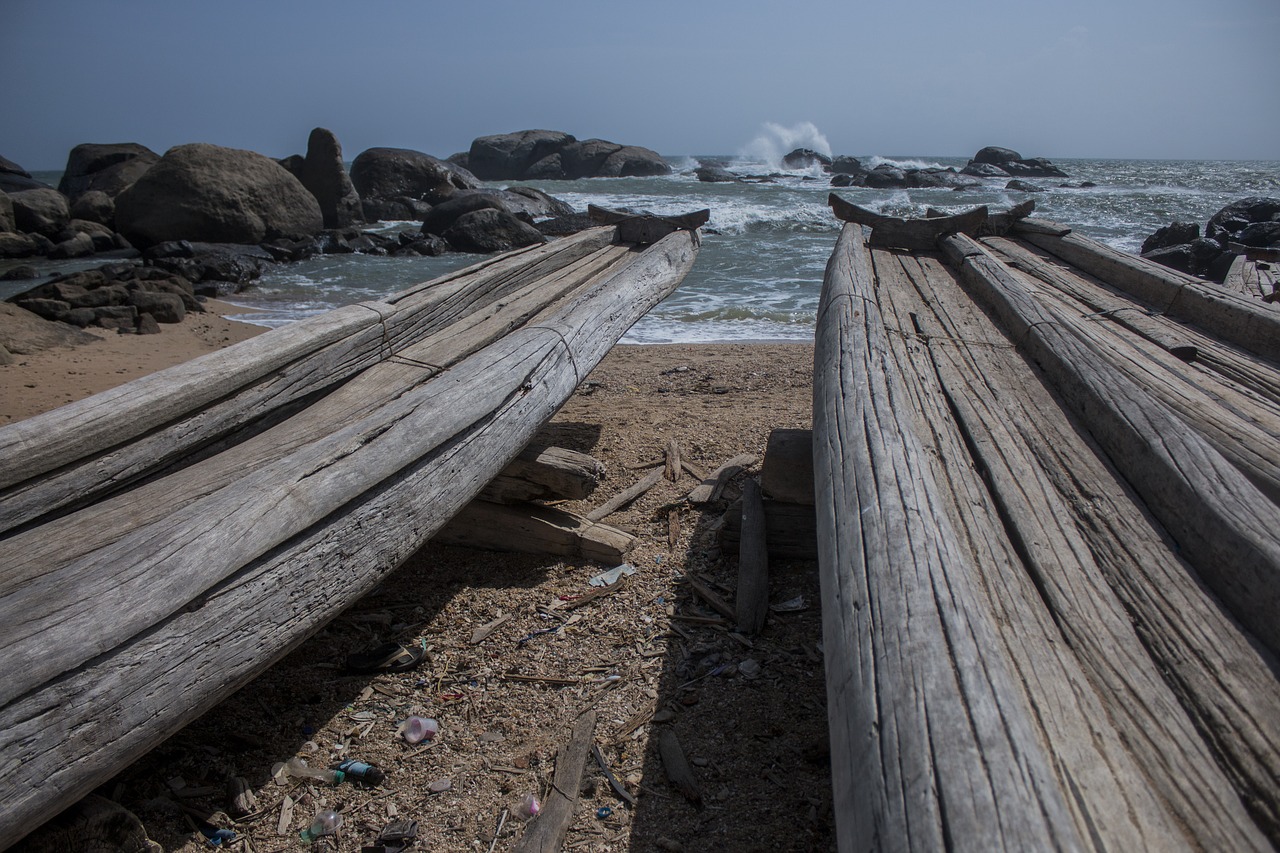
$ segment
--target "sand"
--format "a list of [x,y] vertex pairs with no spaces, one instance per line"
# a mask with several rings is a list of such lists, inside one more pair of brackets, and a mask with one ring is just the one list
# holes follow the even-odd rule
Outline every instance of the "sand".
[[[694,572],[732,601],[737,554],[722,550],[717,531],[741,481],[718,504],[695,509],[682,501],[698,480],[686,474],[677,482],[665,481],[606,521],[639,535],[629,560],[638,570],[624,590],[578,611],[580,619],[550,634],[538,607],[580,595],[603,567],[584,561],[428,545],[376,590],[279,663],[100,789],[135,813],[164,851],[208,849],[196,826],[231,828],[256,851],[304,849],[296,834],[322,806],[340,810],[346,823],[327,849],[357,851],[393,818],[418,819],[427,842],[420,850],[510,850],[525,826],[513,819],[494,837],[501,814],[526,793],[547,794],[558,748],[578,716],[590,707],[599,714],[595,741],[614,772],[638,799],[632,808],[617,797],[591,761],[566,850],[833,850],[818,584],[815,564],[803,561],[771,565],[771,602],[800,601],[800,609],[773,613],[762,635],[749,639],[732,634],[683,579]],[[599,458],[608,474],[594,495],[564,508],[584,513],[641,478],[673,438],[692,467],[708,471],[741,452],[762,455],[771,429],[810,426],[812,345],[760,343],[615,347],[543,431],[548,439]],[[102,334],[96,343],[23,356],[0,368],[1,423],[21,419],[258,334],[263,329],[224,319],[213,309],[152,336]],[[350,756],[382,766],[388,777],[381,787],[278,785],[270,768],[298,753],[317,765]],[[336,666],[346,655],[386,640],[426,645],[431,657],[416,672],[351,677]],[[703,792],[702,807],[688,802],[667,780],[655,744],[667,729],[677,734]],[[438,718],[442,735],[430,749],[408,746],[396,734],[396,724],[414,712]],[[254,813],[232,821],[225,789],[231,776],[244,778],[260,804]],[[571,687],[508,680],[512,671],[583,680]],[[512,617],[479,645],[469,642],[475,629],[504,613]]]

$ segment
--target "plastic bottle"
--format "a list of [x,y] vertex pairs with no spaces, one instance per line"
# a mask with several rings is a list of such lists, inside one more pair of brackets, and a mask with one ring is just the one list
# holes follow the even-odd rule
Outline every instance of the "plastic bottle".
[[285,769],[288,775],[298,778],[307,778],[333,785],[341,783],[346,776],[341,770],[314,768],[310,767],[304,759],[294,756],[285,763]]
[[371,785],[380,785],[386,776],[381,769],[373,765],[355,760],[346,760],[334,766],[334,770],[344,774],[347,779],[361,782]]
[[336,833],[343,823],[343,816],[338,812],[328,809],[317,812],[310,826],[299,833],[301,839],[308,843],[312,843],[318,838]]
[[528,794],[512,807],[512,813],[521,820],[531,820],[540,813],[542,806],[536,795]]
[[401,724],[401,733],[406,742],[410,744],[416,744],[422,741],[433,741],[439,732],[439,724],[435,719],[418,716],[410,716]]

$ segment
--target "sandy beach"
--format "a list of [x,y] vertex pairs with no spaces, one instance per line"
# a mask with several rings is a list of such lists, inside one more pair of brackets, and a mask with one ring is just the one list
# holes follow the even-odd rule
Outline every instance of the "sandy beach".
[[[692,592],[684,577],[695,572],[731,601],[736,582],[736,553],[722,551],[717,532],[737,485],[718,503],[695,509],[682,499],[699,482],[687,473],[674,483],[666,480],[606,521],[639,536],[628,562],[638,570],[623,590],[579,611],[573,623],[549,632],[538,607],[581,594],[603,567],[589,562],[427,545],[379,588],[251,683],[99,790],[137,815],[150,837],[165,851],[207,849],[200,827],[232,829],[248,851],[303,850],[297,834],[319,808],[338,809],[345,822],[329,849],[357,851],[395,818],[417,819],[428,850],[509,850],[526,827],[510,811],[524,794],[547,795],[558,751],[580,713],[595,709],[601,757],[637,803],[623,802],[591,759],[566,850],[826,850],[833,844],[817,575],[813,562],[771,565],[771,600],[795,608],[772,613],[764,633],[751,639],[736,634]],[[742,452],[762,456],[770,430],[810,426],[812,345],[756,343],[614,347],[543,431],[547,439],[598,458],[607,476],[590,498],[562,506],[584,513],[641,478],[673,438],[693,468],[708,471]],[[244,339],[264,330],[224,319],[214,303],[209,311],[150,336],[101,334],[95,343],[22,355],[0,368],[1,423],[16,421]],[[377,764],[387,773],[383,785],[325,787],[273,780],[272,766],[301,754],[315,766],[348,757]],[[338,666],[346,655],[384,641],[426,645],[428,658],[416,671],[351,677]],[[667,730],[677,735],[700,786],[701,804],[690,803],[666,778],[656,743]],[[442,734],[430,747],[410,746],[397,736],[398,723],[414,712],[439,719]],[[258,800],[255,811],[232,820],[226,785],[243,778]],[[471,642],[477,627],[510,617],[481,643]],[[545,674],[546,682],[506,679],[514,671]],[[53,837],[63,817],[35,835]]]

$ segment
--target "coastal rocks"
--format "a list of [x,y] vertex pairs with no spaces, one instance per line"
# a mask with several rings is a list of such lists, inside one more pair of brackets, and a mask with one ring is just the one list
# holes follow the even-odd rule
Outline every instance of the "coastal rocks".
[[452,198],[432,207],[423,219],[422,230],[424,234],[441,235],[455,224],[458,218],[468,213],[484,209],[494,209],[509,213],[507,206],[497,196],[486,193],[475,192]]
[[0,302],[0,348],[16,355],[29,355],[49,348],[75,346],[96,341],[96,337],[73,326],[61,323],[51,323],[21,306],[7,302]]
[[13,204],[7,193],[0,191],[0,233],[11,232],[16,231],[16,223]]
[[695,169],[695,174],[699,181],[711,183],[731,183],[739,181],[739,177],[722,166],[716,165],[703,165]]
[[411,149],[387,148],[371,148],[358,155],[351,165],[350,180],[363,202],[363,214],[366,221],[419,218],[420,214],[414,210],[413,204],[420,201],[435,204],[448,199],[458,190],[479,188],[479,182],[470,172],[453,164]]
[[180,323],[188,311],[201,311],[192,283],[185,278],[156,269],[127,264],[117,264],[60,276],[10,298],[9,303],[44,319],[82,328],[89,326],[128,331],[136,331],[142,318],[149,318],[148,322]]
[[1194,223],[1172,223],[1159,229],[1144,240],[1141,250],[1142,257],[1183,272],[1208,278],[1221,284],[1239,247],[1260,248],[1280,248],[1280,199],[1264,197],[1247,197],[1227,205],[1212,216],[1205,225],[1204,236],[1200,236],[1200,228]]
[[905,169],[891,163],[883,163],[868,171],[864,170],[857,174],[848,175],[843,173],[832,176],[832,186],[846,186],[882,189],[942,188],[953,189],[976,185],[974,182],[963,177],[952,168],[911,168]]
[[341,146],[333,132],[324,128],[314,128],[309,136],[307,152],[300,165],[297,175],[303,185],[319,202],[325,228],[342,228],[363,221],[361,198],[344,166]]
[[457,218],[454,222],[441,236],[455,250],[466,252],[487,253],[504,251],[544,242],[546,238],[537,229],[508,212],[491,208],[485,208],[465,213]]
[[136,245],[147,246],[168,240],[182,239],[231,243],[257,243],[277,237],[296,237],[319,232],[323,227],[323,217],[317,200],[296,178],[274,160],[254,152],[199,143],[176,146],[116,199],[116,228]]
[[135,143],[101,144],[84,143],[76,146],[71,150],[58,190],[73,201],[85,193],[92,191],[102,192],[113,199],[130,186],[161,159],[159,155],[142,145]]
[[981,148],[960,173],[976,177],[1054,177],[1063,178],[1070,177],[1067,173],[1044,158],[1024,158],[1017,152],[1010,149],[993,146]]
[[1045,192],[1046,188],[1037,184],[1019,179],[1015,179],[1009,181],[1005,186],[1006,189],[1024,192]]
[[96,223],[110,227],[114,227],[114,199],[103,191],[95,190],[90,190],[77,197],[70,205],[70,214],[72,218]]
[[782,168],[794,170],[809,169],[819,165],[825,169],[831,167],[833,163],[832,158],[826,155],[808,148],[799,148],[790,152],[783,157],[781,162]]
[[628,146],[598,139],[579,141],[571,135],[560,131],[527,130],[476,138],[467,153],[449,158],[454,163],[465,163],[467,169],[482,181],[574,179],[593,177],[638,177],[670,174],[671,168],[655,151],[637,146]]
[[32,178],[30,173],[14,162],[0,155],[0,192],[9,193],[31,189],[50,188],[45,184]]
[[15,226],[16,230],[29,233],[37,233],[52,238],[57,236],[67,225],[70,220],[70,209],[66,198],[59,191],[49,188],[37,188],[9,193],[9,199],[13,207]]

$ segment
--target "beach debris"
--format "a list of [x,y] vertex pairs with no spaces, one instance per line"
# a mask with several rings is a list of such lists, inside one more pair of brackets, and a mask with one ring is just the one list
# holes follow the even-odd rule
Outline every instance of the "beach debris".
[[364,850],[373,850],[382,853],[396,853],[414,845],[418,839],[419,832],[418,821],[410,819],[399,819],[389,822],[380,832],[373,848],[365,847]]
[[663,478],[664,468],[656,468],[642,479],[596,508],[586,514],[587,519],[593,521],[599,521],[638,498],[654,486]]
[[668,779],[677,790],[691,803],[700,808],[702,804],[702,796],[699,786],[674,730],[665,729],[660,736],[658,743],[659,754]]
[[611,816],[613,812],[612,808],[607,806],[603,806],[597,809],[596,814],[597,818],[603,820]]
[[758,660],[749,658],[741,661],[737,664],[738,671],[745,679],[752,680],[759,678],[761,671],[761,666]]
[[227,799],[229,803],[229,810],[232,817],[240,818],[258,811],[258,801],[246,778],[239,776],[233,776],[228,779],[227,786]]
[[681,455],[678,443],[674,437],[670,437],[667,442],[665,449],[665,461],[664,474],[665,478],[674,483],[678,481],[681,473]]
[[200,828],[200,832],[205,838],[209,845],[215,847],[221,847],[224,843],[229,844],[234,843],[237,837],[237,833],[229,829],[221,829],[207,826]]
[[731,479],[757,462],[758,456],[751,454],[742,454],[732,458],[702,479],[701,483],[688,494],[687,499],[690,503],[698,505],[712,502],[719,499],[725,487]]
[[798,595],[793,598],[774,604],[770,604],[770,609],[775,612],[781,613],[798,612],[806,610],[808,606],[806,601],[803,595]]
[[690,573],[685,575],[685,579],[692,590],[714,610],[730,621],[736,623],[736,610],[726,602],[723,597],[714,592],[707,583],[697,576]]
[[299,833],[299,837],[305,842],[310,843],[321,837],[335,834],[343,824],[344,820],[342,814],[331,809],[324,809],[317,812],[310,825]]
[[628,563],[623,563],[593,577],[589,581],[589,585],[596,587],[603,587],[617,582],[622,576],[635,574],[636,568],[632,565]]
[[613,791],[624,801],[633,807],[637,801],[635,797],[616,777],[597,745],[592,743],[592,754],[599,768],[604,775]]
[[436,794],[445,792],[451,790],[452,786],[451,781],[446,778],[441,778],[433,781],[428,785],[428,789],[431,793]]
[[357,673],[390,672],[401,672],[415,669],[425,657],[425,643],[420,646],[407,646],[397,643],[386,643],[365,651],[351,654],[345,659],[345,667],[348,672]]
[[294,801],[291,796],[286,794],[282,799],[280,813],[277,824],[277,834],[283,836],[288,834],[292,825],[294,814]]
[[522,820],[530,820],[538,816],[542,810],[542,805],[540,800],[533,794],[527,794],[511,808],[511,814]]
[[499,611],[499,615],[491,621],[481,626],[474,631],[469,642],[473,645],[479,644],[500,627],[513,618],[511,614],[505,614]]
[[439,723],[436,719],[413,715],[404,720],[398,727],[399,734],[409,744],[413,745],[425,741],[433,741],[439,732]]
[[379,785],[385,780],[385,774],[380,768],[374,765],[353,759],[349,759],[335,765],[333,769],[344,774],[347,779],[364,783],[370,785]]
[[304,758],[293,756],[284,763],[284,769],[288,776],[299,779],[309,779],[331,785],[339,785],[345,777],[345,773],[339,770],[334,769],[310,767]]

